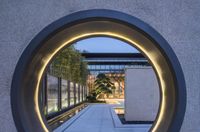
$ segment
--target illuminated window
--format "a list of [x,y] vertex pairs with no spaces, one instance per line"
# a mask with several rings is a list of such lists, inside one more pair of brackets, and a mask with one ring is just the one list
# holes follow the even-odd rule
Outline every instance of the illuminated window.
[[68,106],[68,82],[66,80],[62,79],[61,84],[61,92],[62,90],[61,94],[62,92],[61,98],[62,103],[61,101],[62,104],[62,108],[67,108]]
[[70,82],[70,105],[74,105],[74,83],[72,82]]
[[76,103],[79,103],[79,86],[76,82],[76,86],[75,84],[76,88]]
[[47,105],[48,109],[47,112],[49,113],[53,113],[58,111],[58,78],[50,75],[47,75]]

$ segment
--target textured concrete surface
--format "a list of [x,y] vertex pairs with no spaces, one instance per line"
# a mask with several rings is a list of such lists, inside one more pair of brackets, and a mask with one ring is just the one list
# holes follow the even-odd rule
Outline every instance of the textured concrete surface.
[[15,66],[21,54],[32,38],[46,26],[52,22],[64,16],[77,11],[89,9],[109,9],[116,10],[127,13],[139,18],[153,27],[167,40],[177,55],[183,69],[185,77],[187,89],[187,105],[185,117],[181,131],[184,132],[196,132],[200,130],[200,87],[199,89],[200,72],[199,68],[200,64],[200,43],[200,37],[199,39],[200,31],[200,14],[199,16],[200,8],[200,0],[153,0],[149,1],[131,0],[62,0],[58,1],[52,0],[36,0],[32,1],[24,0],[0,0],[0,62],[1,66],[0,71],[0,99],[1,97],[0,106],[0,131],[16,131],[13,122],[10,103],[10,87]]
[[159,96],[160,96],[158,83],[157,80],[155,73],[151,67],[138,67],[134,68],[129,68],[125,70],[125,119],[128,121],[154,121],[158,112],[159,104]]

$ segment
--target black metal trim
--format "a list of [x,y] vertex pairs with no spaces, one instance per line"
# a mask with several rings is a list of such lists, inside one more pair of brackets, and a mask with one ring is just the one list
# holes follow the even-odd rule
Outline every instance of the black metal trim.
[[44,78],[44,89],[43,87],[44,91],[44,103],[45,109],[44,107],[44,111],[47,115],[48,108],[47,101],[47,75],[45,73]]
[[62,81],[60,77],[58,77],[58,111],[61,111],[62,109],[62,92],[61,94],[62,90],[61,87],[62,89]]
[[80,97],[80,84],[78,84],[78,103],[80,103],[81,102]]
[[90,65],[149,65],[149,63],[147,62],[87,62],[89,66]]
[[140,53],[81,53],[82,56],[86,58],[111,58],[109,57],[116,58],[144,58],[145,60],[145,57]]
[[68,79],[67,83],[68,91],[68,107],[70,107],[70,81]]
[[84,101],[83,98],[84,98],[83,85],[81,85],[81,89],[82,97],[82,101]]
[[77,93],[76,87],[76,83],[73,82],[74,94],[74,105],[76,105],[77,104],[76,99],[76,91]]

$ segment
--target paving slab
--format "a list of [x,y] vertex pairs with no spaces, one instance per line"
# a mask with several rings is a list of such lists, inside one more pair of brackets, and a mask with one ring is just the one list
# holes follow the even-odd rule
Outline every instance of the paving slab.
[[[111,115],[116,113],[111,112],[113,106],[108,104],[93,104],[91,105],[90,105],[85,109],[65,123],[57,129],[54,131],[56,132],[60,131],[65,132],[148,132],[149,128],[149,126],[145,127],[120,127],[120,128],[115,126],[114,120],[120,120],[116,118],[113,118],[113,115]],[[63,129],[60,129],[61,128]]]

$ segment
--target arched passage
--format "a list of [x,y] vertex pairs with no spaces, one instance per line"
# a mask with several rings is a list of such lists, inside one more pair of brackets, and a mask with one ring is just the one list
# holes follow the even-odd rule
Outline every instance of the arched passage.
[[114,11],[106,10],[89,10],[72,14],[62,18],[53,23],[41,31],[31,42],[22,54],[15,70],[12,83],[11,94],[12,111],[16,126],[19,131],[50,131],[44,117],[40,110],[38,102],[39,90],[39,84],[47,65],[58,52],[65,47],[81,39],[96,36],[106,36],[116,38],[135,46],[139,50],[148,58],[156,73],[159,82],[161,99],[159,111],[156,119],[150,131],[178,131],[180,128],[184,117],[186,101],[186,91],[184,78],[181,67],[175,54],[166,41],[153,29],[148,25],[138,19],[126,14]]

